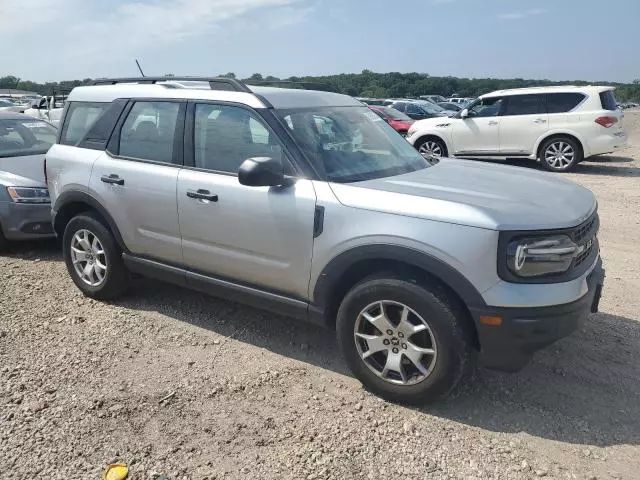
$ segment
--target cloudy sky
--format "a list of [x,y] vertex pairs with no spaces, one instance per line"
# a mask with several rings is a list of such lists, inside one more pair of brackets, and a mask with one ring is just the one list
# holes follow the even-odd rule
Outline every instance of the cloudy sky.
[[147,75],[179,74],[214,75],[231,71],[243,77],[257,72],[279,76],[357,72],[365,68],[379,72],[396,71],[472,77],[507,77],[630,81],[640,76],[640,0],[420,0],[0,0],[0,74],[38,81],[137,75],[134,58],[139,59]]

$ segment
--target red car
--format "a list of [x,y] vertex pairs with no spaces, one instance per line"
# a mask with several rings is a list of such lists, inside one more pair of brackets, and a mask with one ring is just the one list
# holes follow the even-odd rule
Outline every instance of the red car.
[[370,105],[369,108],[387,122],[393,128],[399,133],[405,137],[414,120],[403,113],[393,108],[385,106]]

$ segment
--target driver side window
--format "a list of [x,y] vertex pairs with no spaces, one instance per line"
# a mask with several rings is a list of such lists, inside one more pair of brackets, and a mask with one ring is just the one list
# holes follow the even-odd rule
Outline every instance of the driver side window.
[[486,98],[481,100],[469,109],[469,116],[476,118],[498,116],[501,110],[503,102],[503,97],[494,97],[492,98]]

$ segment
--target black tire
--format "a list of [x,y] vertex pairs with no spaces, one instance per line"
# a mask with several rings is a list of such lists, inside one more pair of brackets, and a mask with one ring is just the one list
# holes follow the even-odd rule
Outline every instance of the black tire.
[[[568,137],[553,137],[544,142],[539,151],[539,160],[545,169],[554,172],[567,172],[574,168],[579,163],[583,160],[583,151],[581,145],[573,139]],[[555,154],[564,151],[562,156],[564,159],[555,158]],[[568,157],[569,153],[571,157],[569,161]]]
[[[445,143],[440,139],[436,137],[425,137],[418,140],[415,145],[416,150],[431,163],[437,163],[442,157],[446,157],[448,153]],[[432,151],[437,149],[440,153],[439,155],[429,156],[425,150],[426,149]]]
[[[368,390],[390,401],[407,404],[424,404],[447,396],[456,388],[463,377],[472,371],[475,357],[470,336],[464,326],[461,311],[448,298],[439,286],[425,286],[407,281],[391,278],[370,278],[356,285],[345,297],[339,309],[337,317],[337,334],[340,347],[346,362],[354,374]],[[374,373],[361,357],[357,347],[354,333],[359,315],[366,307],[380,300],[398,302],[407,306],[427,321],[437,348],[437,355],[429,375],[418,383],[407,385],[394,384]]]
[[[126,291],[128,280],[128,272],[122,259],[122,252],[110,230],[104,225],[98,216],[90,212],[85,212],[71,219],[65,229],[62,243],[64,260],[68,271],[75,284],[86,296],[101,300],[108,300],[116,298]],[[90,285],[83,280],[74,267],[71,254],[71,245],[75,234],[82,230],[87,230],[97,238],[102,245],[104,252],[104,259],[106,267],[106,272],[101,283],[95,286]]]
[[0,252],[2,252],[7,249],[8,245],[8,242],[5,237],[2,231],[2,227],[0,225]]

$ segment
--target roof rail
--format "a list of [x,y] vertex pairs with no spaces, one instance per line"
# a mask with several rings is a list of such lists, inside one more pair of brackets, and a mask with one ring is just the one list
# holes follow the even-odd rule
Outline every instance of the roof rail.
[[248,85],[259,86],[281,86],[286,87],[299,86],[305,89],[317,90],[322,91],[334,93],[340,93],[336,88],[331,85],[323,83],[315,82],[292,81],[288,80],[275,80],[271,81],[267,80],[261,81],[247,81]]
[[119,78],[106,78],[93,80],[89,85],[113,85],[123,83],[154,84],[161,82],[180,82],[185,81],[208,82],[211,90],[234,91],[252,93],[250,89],[243,83],[235,79],[220,77],[211,77],[167,76],[165,77],[141,77]]

